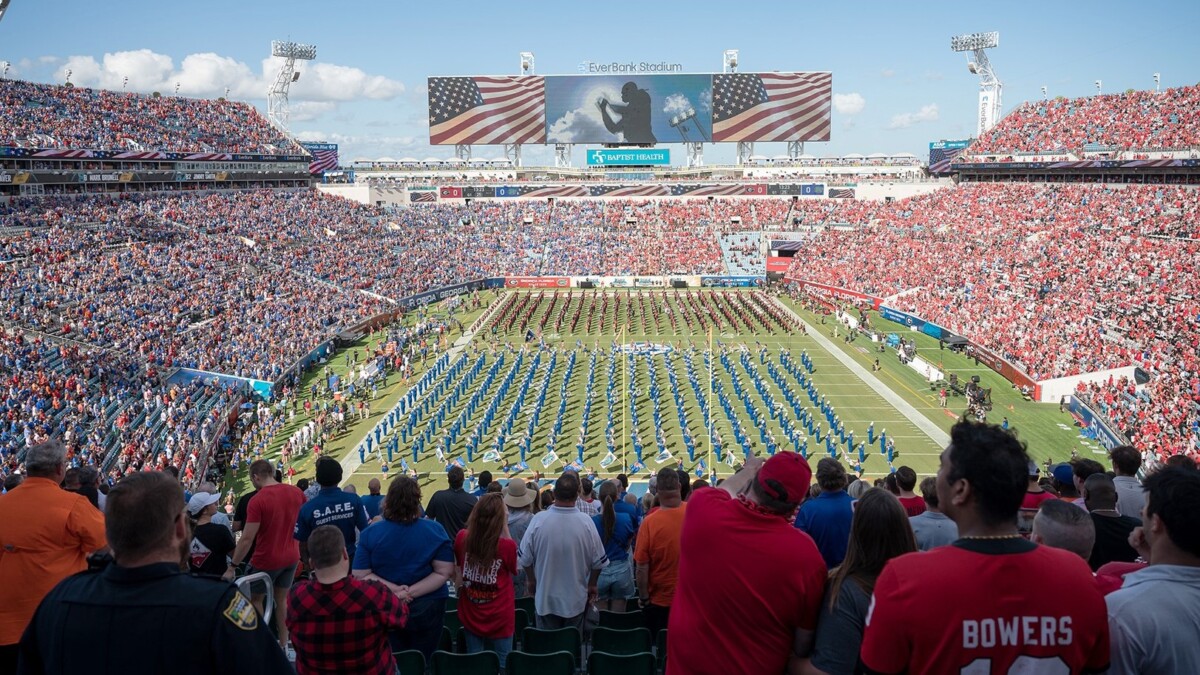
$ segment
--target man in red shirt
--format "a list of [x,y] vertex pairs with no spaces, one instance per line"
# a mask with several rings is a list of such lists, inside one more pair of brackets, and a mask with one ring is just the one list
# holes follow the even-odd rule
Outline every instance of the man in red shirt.
[[914,494],[917,483],[917,476],[914,470],[907,466],[900,466],[895,473],[897,485],[900,491],[899,501],[910,518],[922,514],[926,509],[924,498]]
[[710,673],[760,675],[796,667],[810,651],[824,589],[826,566],[813,540],[789,521],[808,493],[812,472],[804,458],[793,452],[778,452],[765,463],[757,457],[748,458],[744,468],[717,488],[703,488],[690,495],[681,535],[678,580],[669,617],[667,675]]
[[[250,480],[259,492],[249,503],[247,519],[242,535],[232,556],[232,565],[224,577],[232,579],[236,567],[244,561],[251,546],[255,547],[249,561],[253,572],[265,572],[271,577],[276,608],[275,617],[281,646],[287,647],[288,633],[285,621],[288,592],[292,584],[299,559],[299,546],[293,536],[300,509],[306,501],[303,492],[293,486],[282,484],[275,480],[275,469],[268,460],[257,460],[250,465]],[[261,613],[265,594],[253,588],[252,600]]]
[[[1032,543],[1018,533],[1015,520],[1026,489],[1028,457],[1022,444],[1012,434],[993,425],[963,420],[952,428],[950,446],[942,453],[937,485],[940,508],[958,525],[960,539],[953,545],[890,560],[877,581],[867,617],[860,657],[865,673],[913,673],[1104,672],[1109,666],[1109,636],[1102,597],[1085,562],[1077,554]],[[1058,599],[1072,598],[1066,605]]]
[[349,577],[350,564],[343,533],[334,525],[323,525],[313,530],[308,540],[309,561],[313,569],[314,579],[302,582],[290,591],[286,613],[286,621],[296,652],[296,667],[298,675],[338,672],[345,675],[394,675],[396,667],[388,638],[388,631],[403,628],[407,617],[407,605],[381,583]]

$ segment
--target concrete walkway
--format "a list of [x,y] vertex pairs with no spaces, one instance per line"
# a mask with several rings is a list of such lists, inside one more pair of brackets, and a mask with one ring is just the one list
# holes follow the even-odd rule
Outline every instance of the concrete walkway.
[[917,410],[908,402],[870,373],[817,329],[805,321],[795,311],[772,296],[771,300],[782,310],[806,326],[809,336],[845,366],[859,379],[877,393],[931,439],[936,445],[943,448],[949,444],[950,439],[949,434]]

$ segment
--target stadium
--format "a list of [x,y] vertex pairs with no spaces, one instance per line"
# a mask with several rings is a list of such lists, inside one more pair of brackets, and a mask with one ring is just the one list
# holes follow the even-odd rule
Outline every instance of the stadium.
[[[539,75],[529,51],[514,74],[444,75],[430,62],[425,83],[429,159],[343,156],[337,143],[313,140],[291,127],[289,91],[316,57],[315,45],[275,41],[266,110],[237,99],[103,88],[9,77],[0,78],[0,479],[0,570],[11,588],[37,569],[51,580],[35,597],[0,600],[26,614],[0,618],[4,666],[27,672],[65,672],[82,664],[35,654],[54,610],[84,566],[20,567],[18,515],[44,511],[21,483],[51,477],[94,503],[119,568],[134,537],[113,524],[151,474],[168,474],[195,527],[233,525],[225,553],[190,533],[179,536],[192,564],[213,554],[220,566],[199,569],[237,582],[223,617],[263,644],[237,643],[261,660],[253,672],[322,672],[319,662],[351,672],[778,672],[937,672],[993,658],[979,673],[1055,658],[1066,671],[1160,672],[1153,656],[1119,650],[1107,626],[1143,568],[1177,568],[1169,583],[1198,583],[1196,464],[1200,442],[1200,84],[1127,91],[1001,105],[997,32],[953,37],[979,86],[976,131],[929,143],[928,158],[900,152],[818,155],[834,135],[835,72],[742,69],[738,50],[725,50],[721,72],[687,72],[669,61],[575,75]],[[887,508],[915,518],[928,507],[954,528],[957,554],[985,557],[963,540],[1012,538],[1039,557],[1003,583],[1074,584],[1085,565],[1053,538],[1073,525],[1090,529],[1083,586],[1115,584],[1079,605],[1077,639],[987,652],[985,618],[961,650],[926,645],[899,662],[880,633],[904,629],[888,611],[837,656],[819,604],[852,578],[873,608],[924,536],[914,520],[907,549],[889,552],[872,572],[846,571],[881,535]],[[569,554],[517,527],[509,510],[578,511],[593,517],[607,567],[575,574],[590,617],[544,596]],[[721,555],[752,550],[770,528],[696,519],[738,503],[783,529],[766,542],[757,578],[791,577],[820,563],[816,592],[778,595],[809,607],[798,621],[731,599],[764,586],[718,566]],[[323,643],[316,595],[342,558],[407,623],[370,621]],[[392,577],[367,544],[387,535],[374,519],[432,526],[454,565],[421,559],[425,574]],[[682,500],[674,532],[670,628],[642,542]],[[511,581],[471,577],[490,506],[498,504],[508,523],[489,541],[498,570],[513,538]],[[1011,465],[1028,500],[1001,519],[994,502]],[[272,520],[284,520],[282,564],[254,563]],[[706,575],[728,580],[703,591],[695,547],[721,524]],[[707,664],[666,634],[741,654]],[[1083,521],[1038,506],[1043,491],[1079,505]],[[480,611],[504,601],[502,628],[481,629]],[[978,561],[945,557],[947,587]],[[758,651],[731,644],[740,627],[765,635]],[[333,524],[347,533],[330,558],[319,532]],[[1179,673],[1197,658],[1182,645],[1165,646]],[[305,520],[313,503],[352,493],[335,509]],[[1195,637],[1194,610],[1164,610]],[[20,14],[0,0],[0,31],[11,31]],[[277,484],[289,491],[274,507],[254,505]],[[803,474],[804,495],[787,494],[789,471]],[[978,470],[971,474],[964,443],[979,441]],[[401,568],[429,552],[402,544]],[[195,672],[241,672],[219,660]],[[733,163],[706,162],[705,152],[733,154]],[[568,651],[564,671],[550,657]]]

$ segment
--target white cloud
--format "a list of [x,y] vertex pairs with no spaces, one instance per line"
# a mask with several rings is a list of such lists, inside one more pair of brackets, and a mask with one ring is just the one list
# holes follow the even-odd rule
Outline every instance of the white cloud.
[[[600,85],[588,91],[577,99],[582,104],[575,109],[567,111],[549,125],[547,132],[547,143],[574,143],[601,138],[613,138],[604,125],[597,101],[604,99],[611,101],[621,101],[620,93],[610,87]],[[620,143],[623,139],[623,134],[615,134],[615,140]]]
[[887,127],[889,129],[901,129],[911,127],[919,123],[937,121],[939,118],[939,110],[936,103],[932,103],[924,106],[917,112],[902,113],[893,116]]
[[896,74],[894,69],[884,69],[880,71],[880,75],[885,78],[891,78]]
[[547,131],[547,143],[569,143],[581,142],[585,139],[603,138],[608,133],[598,115],[593,115],[583,107],[575,110],[568,111],[561,117],[552,123]]
[[336,109],[337,105],[335,102],[323,101],[302,101],[289,104],[290,120],[294,122],[311,121],[317,119],[324,114]]
[[671,116],[695,108],[687,97],[681,93],[674,93],[667,96],[664,101],[664,105],[662,110],[666,115]]
[[851,93],[849,94],[834,94],[832,98],[832,103],[835,110],[840,114],[851,116],[860,113],[865,107],[865,99],[860,93]]
[[[262,61],[257,72],[245,63],[210,52],[186,55],[177,67],[172,57],[146,49],[105,53],[100,60],[88,55],[73,55],[62,61],[55,73],[55,81],[65,81],[67,70],[71,71],[71,80],[75,85],[120,90],[128,77],[127,90],[144,93],[158,91],[165,94],[173,93],[178,83],[180,95],[202,97],[225,96],[227,87],[230,98],[263,100],[278,71],[283,59],[267,58]],[[336,103],[362,99],[385,100],[394,98],[405,91],[403,83],[382,76],[369,74],[358,68],[318,62],[301,62],[296,66],[301,75],[289,91],[294,108],[297,102],[330,103],[324,106],[308,106],[301,114],[316,114],[334,109]],[[58,61],[57,57],[42,57],[52,63]]]
[[935,81],[939,81],[944,79],[944,73],[937,71],[926,71],[923,77],[927,80]]

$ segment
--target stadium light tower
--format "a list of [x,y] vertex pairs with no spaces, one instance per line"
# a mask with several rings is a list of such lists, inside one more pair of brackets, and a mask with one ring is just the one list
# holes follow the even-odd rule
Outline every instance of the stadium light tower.
[[[739,62],[739,50],[735,49],[726,49],[723,54],[723,65],[722,74],[728,74],[737,73]],[[739,141],[736,147],[737,164],[742,165],[748,162],[754,151],[754,146],[753,142]]]
[[1157,94],[1160,90],[1160,73],[1156,72],[1153,74],[1153,78],[1155,85],[1155,90]]
[[977,130],[977,136],[984,134],[998,123],[1002,110],[1002,84],[996,76],[985,50],[999,46],[999,32],[994,32],[957,35],[951,38],[951,50],[958,52],[968,52],[968,71],[980,77],[979,102]]
[[288,41],[272,41],[272,56],[285,58],[285,60],[274,82],[268,90],[268,118],[283,130],[287,132],[290,114],[288,96],[291,83],[299,79],[299,73],[295,69],[296,60],[308,61],[316,58],[316,46]]
[[1102,95],[1102,80],[1098,79],[1094,83],[1097,91],[1097,95]]

